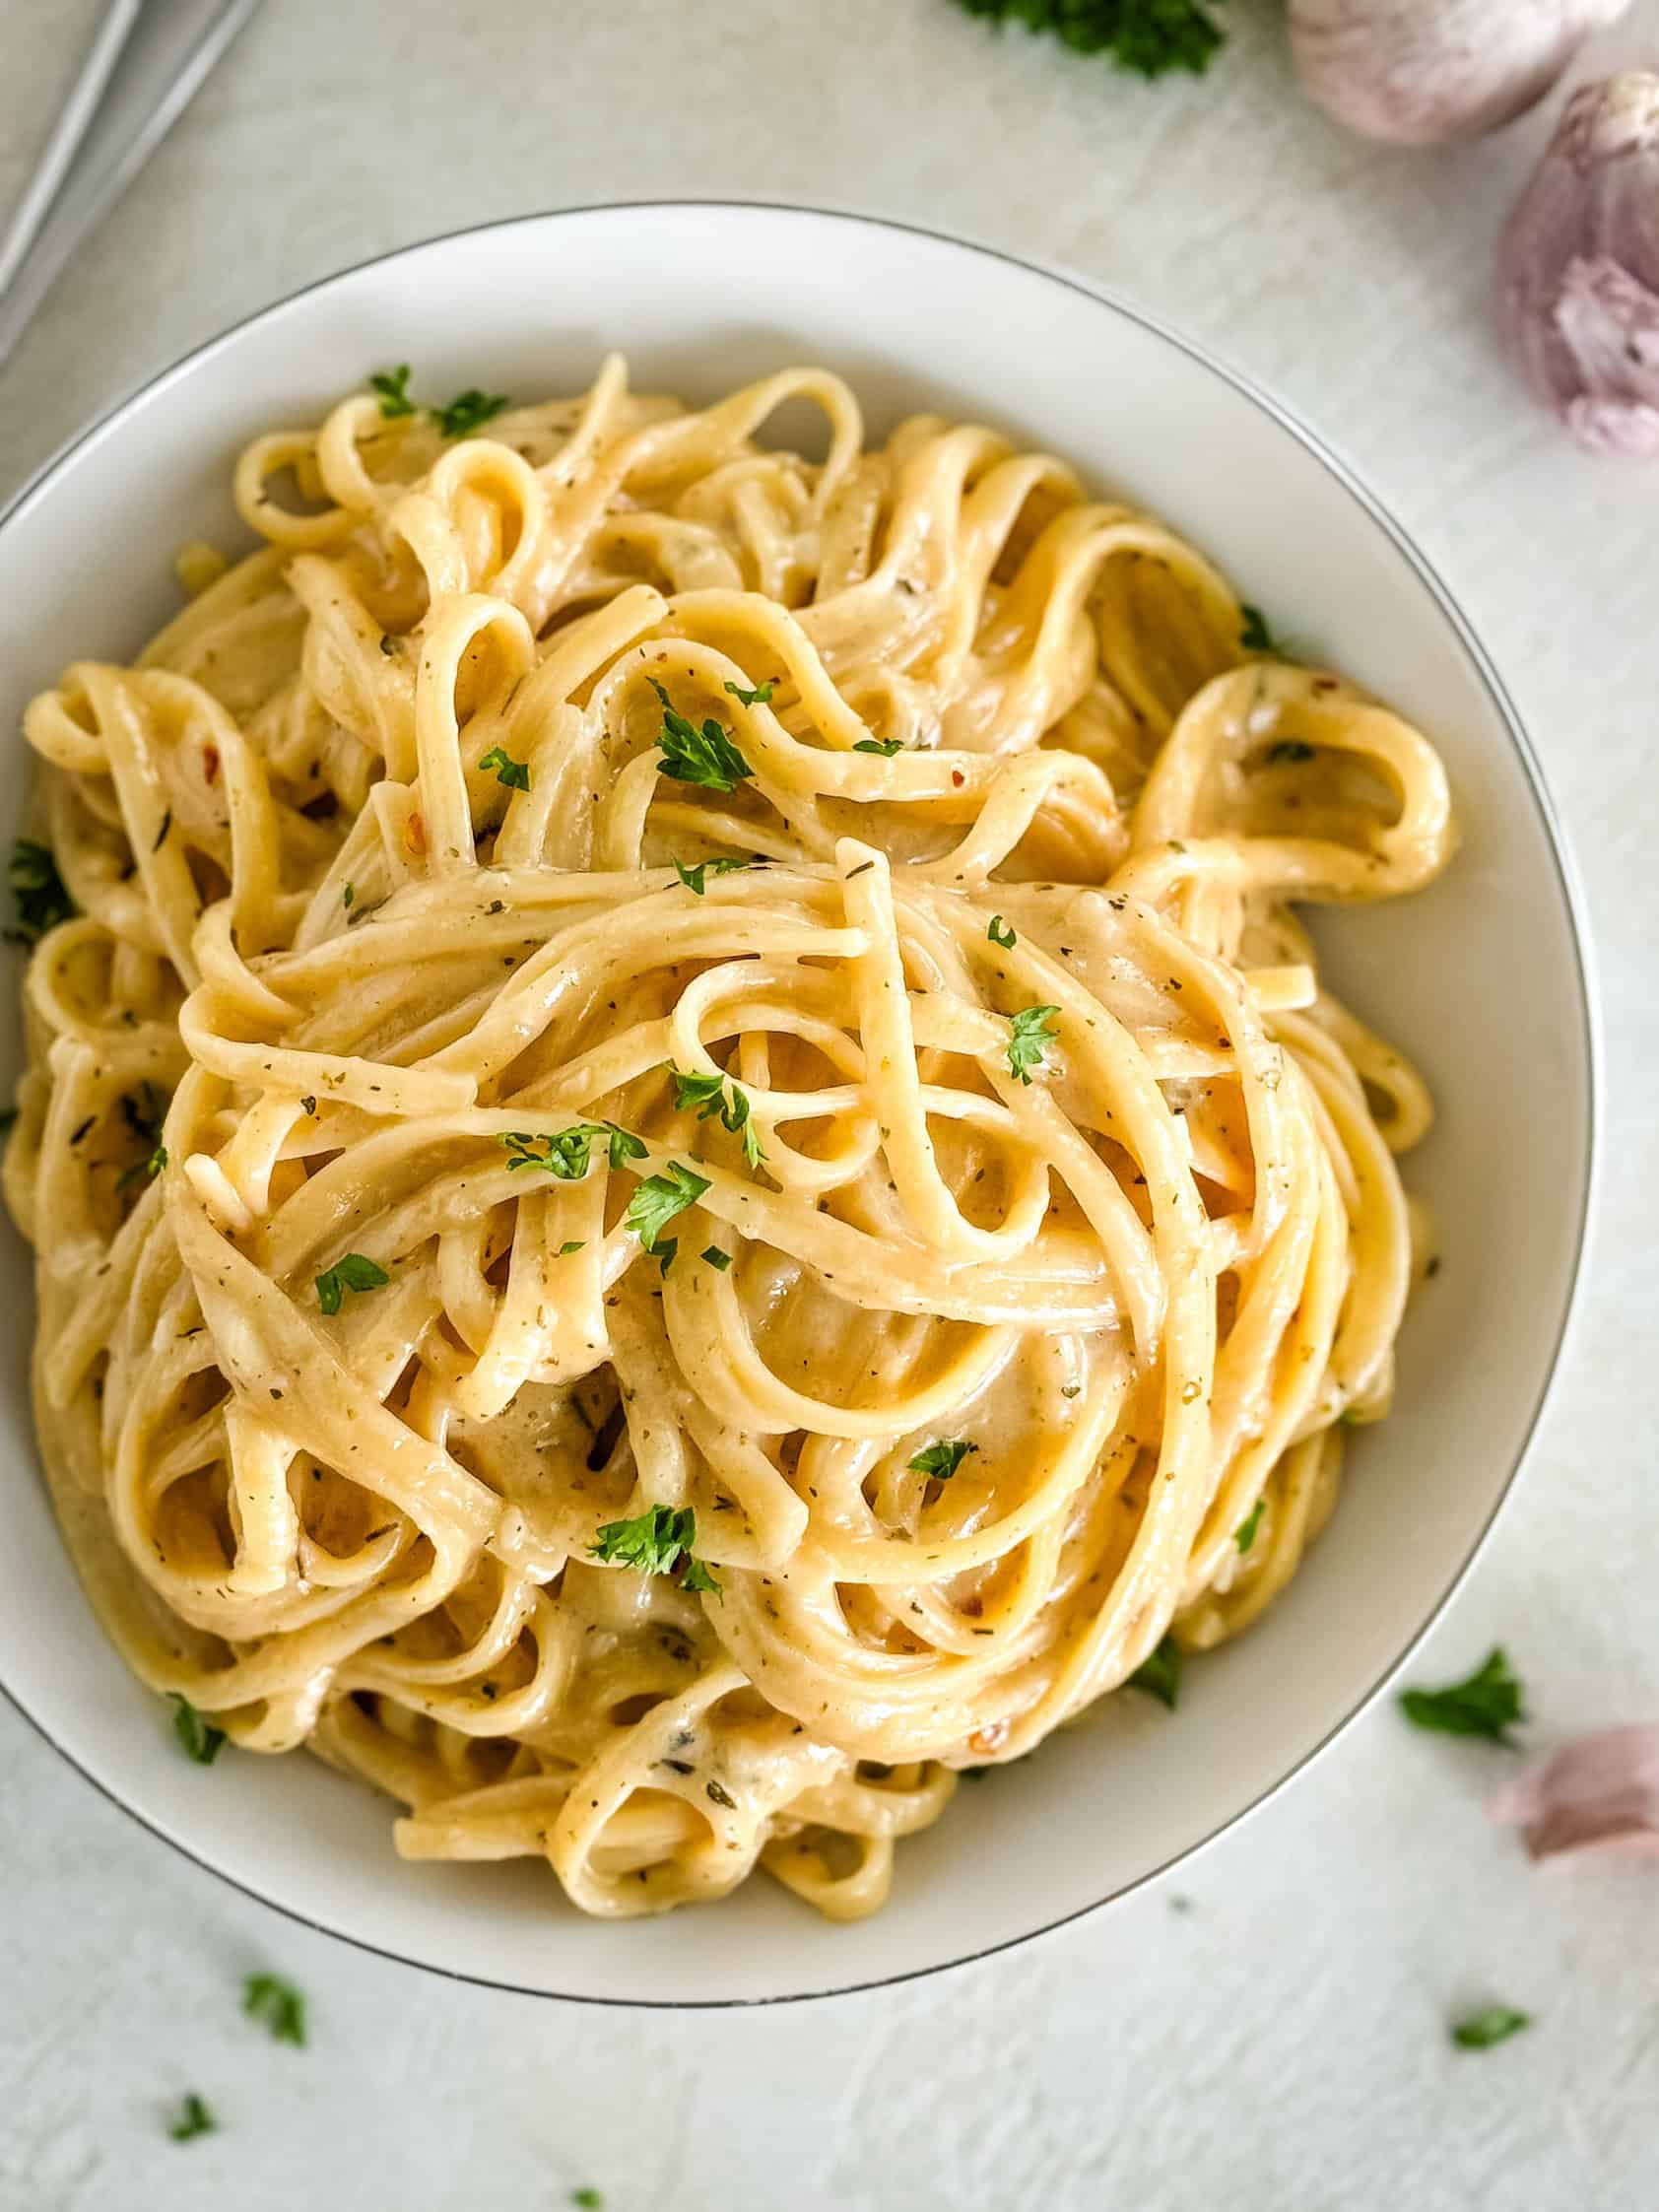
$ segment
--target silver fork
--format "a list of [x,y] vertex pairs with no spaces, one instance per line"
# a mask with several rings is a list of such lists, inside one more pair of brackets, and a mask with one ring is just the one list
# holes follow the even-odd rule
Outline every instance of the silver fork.
[[7,359],[58,274],[83,239],[108,213],[259,4],[259,0],[109,0],[96,37],[21,200],[0,238],[0,365]]

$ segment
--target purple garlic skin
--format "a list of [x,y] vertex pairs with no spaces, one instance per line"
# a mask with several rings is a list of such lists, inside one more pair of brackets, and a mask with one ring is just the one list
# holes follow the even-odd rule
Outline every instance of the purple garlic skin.
[[1497,313],[1503,343],[1526,382],[1585,447],[1601,453],[1642,458],[1659,457],[1659,74],[1629,71],[1575,93],[1542,163],[1506,225],[1499,245]]
[[1534,104],[1552,88],[1586,37],[1625,14],[1629,0],[1291,0],[1289,18],[1293,61],[1304,91],[1333,117],[1365,137],[1402,145],[1427,145],[1470,139],[1498,128]]

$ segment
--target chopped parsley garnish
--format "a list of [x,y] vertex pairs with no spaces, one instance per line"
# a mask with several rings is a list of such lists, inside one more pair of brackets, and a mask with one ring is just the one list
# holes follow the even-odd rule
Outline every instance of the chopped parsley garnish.
[[728,680],[724,686],[724,691],[747,705],[771,703],[775,679],[768,679],[752,691]]
[[416,407],[407,390],[412,371],[409,364],[403,364],[389,371],[371,373],[367,381],[377,396],[381,416],[387,420],[414,416]]
[[317,1109],[317,1101],[315,1095],[307,1095],[300,1100],[302,1110],[309,1116],[315,1116]]
[[1084,55],[1107,54],[1118,67],[1153,79],[1176,69],[1202,74],[1226,36],[1206,0],[958,0],[966,13],[1000,23],[1011,20],[1023,22],[1031,32],[1051,32],[1067,48]]
[[134,1093],[123,1094],[119,1102],[123,1117],[132,1133],[146,1149],[145,1154],[118,1176],[116,1187],[121,1192],[140,1180],[156,1178],[167,1165],[166,1149],[160,1140],[168,1101],[159,1087],[146,1079]]
[[663,706],[663,726],[657,742],[662,754],[658,771],[667,777],[727,794],[756,773],[723,725],[711,717],[704,720],[700,730],[674,708],[665,688],[653,679],[649,680]]
[[751,1104],[746,1092],[735,1082],[730,1083],[730,1098],[726,1094],[728,1078],[720,1074],[686,1074],[671,1069],[676,1108],[698,1107],[697,1119],[705,1120],[718,1113],[723,1128],[733,1133],[741,1133],[746,1162],[753,1170],[766,1159],[751,1117]]
[[700,1256],[706,1262],[718,1271],[723,1272],[729,1269],[732,1263],[732,1255],[719,1247],[711,1245],[704,1248]]
[[22,837],[15,841],[8,874],[16,905],[16,924],[8,934],[14,941],[33,945],[51,929],[72,916],[77,911],[63,882],[51,846]]
[[350,909],[354,904],[355,892],[353,884],[349,881],[343,885],[342,902],[345,909]]
[[599,2212],[605,2202],[600,2189],[591,2185],[584,2185],[570,2191],[570,2203],[582,2212]]
[[243,2012],[265,2023],[273,2040],[302,2046],[306,2042],[305,1999],[294,1985],[281,1977],[270,1974],[258,1974],[247,1977],[244,1986]]
[[1483,1737],[1513,1749],[1508,1727],[1525,1721],[1522,1687],[1512,1672],[1502,1647],[1494,1647],[1480,1668],[1465,1680],[1434,1692],[1411,1688],[1401,1693],[1399,1702],[1408,1719],[1421,1728],[1454,1734]]
[[1265,1500],[1258,1499],[1248,1514],[1237,1526],[1234,1532],[1235,1543],[1240,1554],[1248,1553],[1254,1542],[1265,1507]]
[[649,1575],[670,1575],[684,1560],[683,1587],[721,1595],[721,1585],[703,1564],[693,1557],[696,1534],[696,1515],[693,1508],[674,1508],[658,1505],[635,1516],[599,1527],[590,1553],[603,1563],[622,1566]]
[[680,882],[699,898],[705,896],[707,876],[711,873],[716,876],[742,871],[752,866],[753,862],[735,857],[720,857],[704,860],[688,869],[677,859],[672,860]]
[[227,1739],[225,1731],[212,1724],[181,1693],[168,1694],[172,1706],[174,1731],[183,1749],[191,1760],[201,1765],[211,1765]]
[[939,1440],[914,1454],[907,1463],[909,1468],[922,1473],[930,1479],[943,1482],[953,1478],[966,1455],[979,1451],[977,1443],[961,1440]]
[[531,771],[528,764],[512,760],[498,744],[482,756],[478,765],[481,771],[495,770],[498,782],[503,786],[528,792],[531,788]]
[[602,1141],[607,1147],[610,1167],[620,1170],[628,1161],[646,1157],[647,1148],[639,1138],[610,1122],[580,1123],[543,1139],[521,1132],[506,1133],[499,1140],[509,1153],[509,1171],[534,1167],[564,1180],[581,1179],[589,1171],[592,1144]]
[[1030,1068],[1042,1065],[1059,1012],[1057,1005],[1038,1005],[1025,1009],[1011,1017],[1011,1038],[1006,1049],[1010,1072],[1023,1084],[1030,1084]]
[[182,2142],[216,2130],[217,2123],[211,2111],[199,2094],[191,2091],[184,2096],[181,2113],[168,2128],[168,2135],[174,2142]]
[[852,750],[860,753],[877,755],[886,758],[891,758],[903,748],[903,741],[899,739],[882,740],[867,739],[854,742]]
[[166,1167],[168,1158],[166,1146],[158,1144],[148,1156],[126,1169],[117,1179],[116,1189],[121,1192],[138,1181],[157,1178]]
[[1127,1686],[1139,1688],[1153,1695],[1172,1710],[1177,1708],[1182,1668],[1182,1651],[1172,1634],[1165,1634],[1157,1648],[1127,1679]]
[[1532,2026],[1532,2018],[1528,2014],[1500,2004],[1493,2004],[1483,2008],[1452,2025],[1451,2040],[1457,2047],[1468,2049],[1486,2049]]
[[1017,944],[1017,935],[1012,926],[1006,924],[999,913],[992,917],[987,930],[987,939],[1003,949],[1011,949]]
[[446,406],[432,411],[444,439],[457,439],[467,436],[506,409],[511,404],[507,396],[488,394],[475,386],[462,392]]
[[1315,747],[1299,740],[1284,740],[1276,743],[1267,750],[1266,759],[1270,765],[1302,765],[1315,759]]
[[1240,607],[1241,621],[1239,642],[1242,650],[1277,658],[1284,657],[1283,647],[1275,637],[1261,609],[1248,603],[1242,603]]
[[564,1242],[561,1246],[557,1256],[562,1258],[572,1254],[585,1248],[586,1240],[571,1240]]
[[636,1186],[623,1219],[623,1228],[635,1236],[646,1252],[656,1251],[658,1238],[669,1222],[697,1201],[710,1188],[708,1181],[679,1162],[671,1162],[663,1173],[646,1177]]
[[327,1316],[340,1312],[344,1291],[364,1294],[385,1286],[390,1282],[390,1275],[371,1259],[360,1253],[352,1252],[344,1255],[337,1264],[314,1278],[321,1311]]

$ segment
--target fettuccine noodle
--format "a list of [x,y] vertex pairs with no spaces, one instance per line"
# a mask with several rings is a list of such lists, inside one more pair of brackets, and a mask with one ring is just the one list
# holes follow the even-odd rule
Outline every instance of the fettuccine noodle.
[[[249,1752],[309,1748],[401,1801],[397,1847],[410,1858],[544,1857],[579,1909],[628,1915],[726,1894],[759,1864],[833,1917],[868,1913],[888,1894],[896,1840],[941,1815],[962,1770],[1011,1761],[1134,1674],[1238,1633],[1282,1590],[1333,1506],[1347,1430],[1387,1410],[1395,1337],[1423,1246],[1393,1162],[1430,1118],[1416,1073],[1324,991],[1290,901],[1371,901],[1425,884],[1453,843],[1445,775],[1424,736],[1343,680],[1279,657],[1214,567],[1152,516],[1088,498],[1066,466],[981,428],[916,416],[869,447],[853,392],[823,369],[785,369],[699,411],[631,392],[616,359],[580,398],[502,411],[466,436],[364,394],[247,448],[235,496],[262,548],[232,566],[188,548],[195,598],[130,667],[78,663],[26,715],[42,772],[34,825],[67,893],[28,967],[29,1066],[5,1170],[7,1200],[37,1253],[36,1415],[59,1513],[85,1582],[131,1667]],[[762,441],[786,401],[826,422],[814,454]]]

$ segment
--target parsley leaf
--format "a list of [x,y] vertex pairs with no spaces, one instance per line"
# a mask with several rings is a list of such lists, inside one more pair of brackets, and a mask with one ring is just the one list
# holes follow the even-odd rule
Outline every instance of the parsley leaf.
[[343,1295],[346,1290],[362,1294],[386,1286],[390,1280],[389,1274],[376,1263],[362,1253],[351,1252],[344,1255],[336,1265],[315,1277],[315,1283],[320,1309],[326,1315],[337,1314],[341,1309]]
[[461,393],[444,408],[432,410],[442,436],[448,440],[466,437],[512,404],[505,395],[491,395],[473,386]]
[[528,764],[512,760],[498,744],[483,755],[478,764],[480,771],[495,770],[498,782],[503,786],[528,792],[531,788],[531,771]]
[[173,1723],[175,1734],[188,1757],[197,1764],[211,1765],[227,1739],[225,1731],[214,1725],[181,1694],[172,1693],[168,1701],[173,1707]]
[[622,1566],[650,1575],[669,1575],[685,1559],[684,1586],[720,1596],[722,1587],[704,1565],[692,1557],[696,1536],[696,1515],[693,1508],[674,1508],[658,1505],[635,1516],[600,1526],[590,1553],[603,1563]]
[[1300,765],[1312,761],[1315,757],[1315,747],[1304,742],[1296,740],[1284,740],[1274,744],[1267,750],[1266,759],[1269,764]]
[[389,371],[371,373],[368,379],[369,386],[377,395],[381,417],[389,420],[415,415],[416,407],[408,392],[411,366],[404,364]]
[[585,1248],[586,1240],[569,1240],[561,1244],[557,1257],[561,1258],[571,1255]]
[[244,1986],[243,2012],[248,2016],[263,2021],[274,2040],[303,2046],[306,2041],[305,1999],[292,1983],[275,1975],[259,1974],[247,1977]]
[[22,837],[15,841],[8,875],[16,904],[16,925],[9,934],[13,940],[32,945],[52,928],[71,917],[77,910],[63,882],[51,846]]
[[1240,1554],[1248,1553],[1254,1542],[1265,1507],[1265,1499],[1258,1499],[1250,1511],[1234,1530],[1235,1543]]
[[1239,641],[1242,650],[1276,658],[1285,658],[1282,646],[1275,637],[1264,614],[1259,608],[1248,603],[1240,603],[1241,622]]
[[1143,1689],[1157,1698],[1172,1710],[1177,1708],[1182,1668],[1182,1650],[1172,1634],[1166,1634],[1154,1651],[1126,1680],[1126,1685]]
[[979,1450],[977,1443],[960,1440],[939,1440],[914,1454],[907,1463],[909,1468],[922,1473],[931,1479],[943,1482],[954,1476],[965,1456]]
[[570,2191],[570,2203],[582,2212],[599,2212],[604,2203],[603,2195],[599,2189],[591,2185],[584,2185]]
[[1401,1693],[1399,1702],[1408,1719],[1421,1728],[1466,1736],[1481,1736],[1514,1749],[1507,1731],[1511,1725],[1524,1722],[1523,1692],[1501,1647],[1494,1647],[1480,1668],[1465,1680],[1434,1692],[1411,1688]]
[[992,917],[987,930],[987,939],[1003,949],[1011,949],[1017,944],[1017,935],[1012,926],[1006,924],[999,913]]
[[1018,20],[1033,32],[1050,32],[1069,49],[1085,55],[1108,54],[1117,66],[1152,79],[1177,68],[1201,75],[1226,36],[1205,0],[958,0],[967,14],[996,21]]
[[676,858],[673,863],[681,883],[699,898],[705,896],[707,875],[711,873],[716,876],[748,869],[754,863],[735,857],[720,857],[704,860],[688,869]]
[[1043,1063],[1048,1043],[1052,1038],[1059,1009],[1056,1005],[1037,1005],[1023,1010],[1011,1017],[1011,1039],[1006,1050],[1010,1072],[1022,1083],[1029,1085],[1030,1069]]
[[753,690],[748,690],[728,680],[724,686],[725,692],[736,698],[744,704],[769,704],[772,698],[774,685],[778,679],[768,679]]
[[886,758],[891,758],[903,748],[903,741],[898,739],[885,740],[866,739],[854,742],[852,750],[860,753],[876,755]]
[[168,2127],[168,2135],[174,2142],[183,2142],[203,2134],[216,2131],[217,2123],[211,2111],[199,2094],[192,2091],[185,2095],[181,2115]]
[[142,1179],[155,1179],[166,1168],[168,1156],[165,1145],[158,1145],[147,1157],[127,1168],[117,1178],[116,1187],[120,1192]]
[[1456,2046],[1467,2049],[1486,2049],[1532,2026],[1532,2018],[1528,2014],[1500,2004],[1492,2004],[1452,2025],[1451,2040]]
[[509,1153],[509,1172],[522,1168],[538,1168],[564,1180],[581,1179],[589,1171],[592,1144],[598,1141],[606,1142],[611,1168],[620,1169],[630,1159],[645,1158],[647,1149],[641,1140],[611,1122],[579,1123],[543,1139],[520,1131],[504,1134],[499,1140]]
[[663,685],[649,679],[663,706],[663,727],[657,741],[663,757],[658,771],[670,778],[728,794],[756,773],[721,723],[712,718],[705,719],[699,730],[674,708]]
[[722,1126],[730,1133],[741,1133],[745,1159],[751,1170],[759,1167],[766,1159],[751,1117],[751,1103],[746,1092],[736,1082],[731,1083],[729,1102],[726,1096],[727,1078],[720,1074],[685,1074],[671,1068],[677,1109],[697,1106],[699,1121],[718,1113]]
[[714,1244],[704,1248],[700,1256],[706,1262],[721,1272],[728,1270],[732,1263],[732,1255]]
[[646,1252],[655,1251],[658,1236],[675,1217],[697,1201],[710,1188],[708,1181],[679,1162],[671,1162],[663,1173],[646,1177],[637,1186],[623,1219],[623,1229],[635,1235]]

